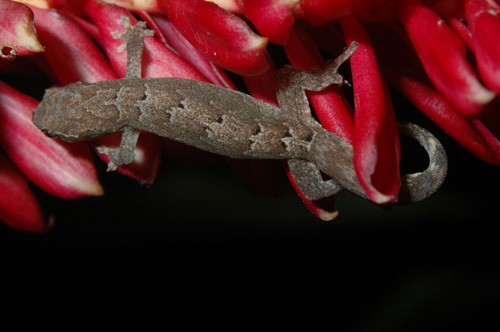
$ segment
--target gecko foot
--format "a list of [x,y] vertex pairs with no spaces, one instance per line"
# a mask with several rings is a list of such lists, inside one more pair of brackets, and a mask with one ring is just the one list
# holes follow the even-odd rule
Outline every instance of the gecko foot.
[[108,163],[107,172],[114,171],[116,171],[118,167],[124,165],[123,162],[120,157],[120,153],[119,148],[113,148],[102,146],[100,147],[96,147],[97,152],[101,154],[103,154],[109,157],[110,161]]
[[127,62],[126,77],[132,77],[141,78],[141,67],[143,48],[143,43],[142,38],[148,36],[154,36],[154,31],[150,30],[146,28],[146,23],[142,21],[138,21],[136,25],[132,25],[129,17],[125,15],[121,15],[120,22],[126,30],[122,32],[117,30],[112,32],[113,38],[122,40],[123,42],[117,49],[118,52],[123,52],[126,48],[127,52]]
[[146,23],[142,21],[138,21],[136,25],[132,25],[129,17],[125,15],[121,15],[120,22],[126,30],[124,32],[116,30],[111,33],[114,39],[120,39],[124,42],[117,49],[118,52],[123,52],[126,48],[129,43],[135,43],[138,39],[141,44],[142,42],[142,38],[148,36],[154,36],[154,31],[147,29]]

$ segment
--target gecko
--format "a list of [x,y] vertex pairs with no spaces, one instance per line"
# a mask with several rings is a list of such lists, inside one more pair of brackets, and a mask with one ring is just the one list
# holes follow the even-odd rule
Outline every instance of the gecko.
[[[358,180],[354,167],[352,146],[335,134],[325,129],[312,115],[305,91],[320,91],[333,84],[341,85],[347,83],[338,72],[339,67],[355,52],[358,43],[352,42],[337,59],[329,60],[323,68],[313,71],[307,71],[288,66],[281,68],[277,75],[277,97],[281,110],[244,93],[220,87],[209,83],[179,78],[141,78],[141,63],[143,48],[143,37],[153,35],[153,31],[146,29],[143,21],[133,26],[127,16],[122,16],[121,22],[125,28],[125,32],[116,31],[113,36],[124,41],[117,51],[127,50],[127,66],[125,78],[94,83],[78,82],[62,87],[54,87],[47,89],[41,102],[34,111],[33,123],[47,135],[71,142],[91,139],[96,137],[118,132],[123,134],[118,148],[100,147],[97,152],[109,155],[108,171],[133,162],[136,143],[141,132],[150,132],[207,151],[232,158],[249,159],[285,159],[297,185],[307,199],[316,200],[334,195],[345,189],[359,196],[368,198]],[[428,152],[429,164],[426,170],[410,174],[402,174],[398,202],[407,203],[418,202],[432,195],[443,183],[447,170],[447,160],[443,145],[430,133],[414,123],[399,124],[400,132],[417,140]],[[322,173],[330,178],[324,181]]]

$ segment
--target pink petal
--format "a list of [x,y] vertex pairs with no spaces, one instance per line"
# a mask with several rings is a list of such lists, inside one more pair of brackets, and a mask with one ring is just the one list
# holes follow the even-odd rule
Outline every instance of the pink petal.
[[47,229],[41,209],[27,182],[20,172],[4,154],[0,152],[0,186],[2,189],[0,193],[0,220],[17,230],[33,232],[41,232]]
[[399,16],[424,67],[427,74],[435,86],[453,107],[467,117],[477,117],[484,106],[494,98],[495,94],[482,86],[465,56],[465,46],[461,39],[455,34],[439,16],[430,9],[415,0],[408,0],[398,6]]
[[33,12],[26,6],[19,3],[6,0],[0,0],[0,60],[12,60],[18,55],[22,56],[45,51],[44,48],[39,42],[35,28],[33,24]]
[[91,152],[85,143],[68,143],[45,136],[32,122],[32,113],[39,102],[14,89],[0,81],[0,144],[10,157],[27,177],[38,186],[52,195],[64,198],[74,198],[88,196],[97,196],[103,194],[103,190],[98,181]]
[[465,2],[465,8],[467,17],[467,21],[472,31],[472,40],[474,52],[476,56],[477,64],[481,77],[488,88],[500,94],[500,23],[499,14],[484,0],[469,0]]
[[372,46],[363,28],[352,15],[341,19],[341,23],[348,45],[353,41],[358,41],[359,47],[350,59],[355,101],[354,150],[354,165],[360,183],[371,200],[379,204],[387,203],[396,201],[400,185],[400,175],[399,171],[400,151],[397,125],[387,85],[381,76]]
[[270,42],[278,44],[284,44],[288,38],[289,31],[293,27],[295,20],[293,13],[294,8],[298,5],[299,0],[239,0],[243,13],[256,27],[260,34],[268,38]]
[[171,0],[165,3],[165,9],[169,18],[179,30],[195,47],[206,55],[213,63],[226,69],[242,75],[257,75],[268,69],[270,65],[265,48],[268,40],[253,33],[246,23],[235,15],[224,10],[212,3],[201,0]]

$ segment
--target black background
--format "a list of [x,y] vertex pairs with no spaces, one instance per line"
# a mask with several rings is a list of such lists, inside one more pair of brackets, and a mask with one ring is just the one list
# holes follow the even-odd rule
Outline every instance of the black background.
[[312,312],[317,318],[305,325],[312,328],[317,322],[326,320],[330,329],[342,331],[435,331],[475,328],[496,317],[500,293],[498,259],[498,168],[481,163],[443,135],[450,162],[449,175],[442,189],[430,199],[412,206],[396,206],[387,211],[348,193],[340,194],[335,202],[341,216],[330,222],[317,221],[307,210],[283,178],[281,201],[267,200],[247,191],[223,163],[210,167],[184,167],[165,159],[156,182],[151,186],[143,186],[118,174],[106,173],[102,164],[98,161],[99,175],[106,192],[103,197],[74,200],[62,200],[37,192],[45,211],[55,217],[55,227],[47,234],[23,234],[0,224],[0,245],[4,263],[2,299],[26,321],[32,322],[33,313],[37,313],[36,326],[62,327],[70,331],[120,331],[131,328],[139,331],[184,330],[196,323],[200,317],[223,318],[229,313],[297,311],[305,317]]

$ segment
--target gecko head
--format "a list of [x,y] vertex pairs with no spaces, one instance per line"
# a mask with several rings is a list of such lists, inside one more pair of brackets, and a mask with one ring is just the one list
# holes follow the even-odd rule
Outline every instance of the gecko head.
[[96,98],[97,92],[97,87],[93,84],[78,82],[62,87],[56,87],[47,89],[42,100],[34,111],[33,116],[33,123],[48,136],[53,137],[57,137],[70,142],[90,139],[99,136],[109,133],[109,129],[113,130],[115,128],[110,128],[108,123],[102,123],[107,120],[105,112],[110,110],[110,106],[102,105],[103,101]]

